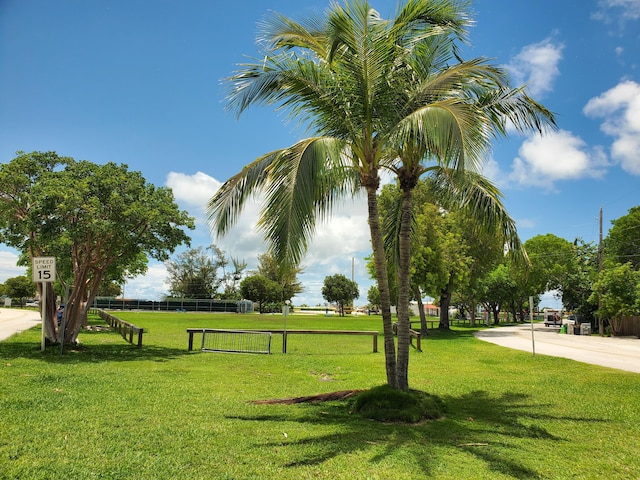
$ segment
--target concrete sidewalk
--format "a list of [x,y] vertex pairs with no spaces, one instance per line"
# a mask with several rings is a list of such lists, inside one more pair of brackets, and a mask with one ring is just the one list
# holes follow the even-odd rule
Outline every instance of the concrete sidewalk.
[[0,308],[0,341],[4,340],[15,334],[33,327],[41,323],[40,312],[33,310],[27,310],[7,308]]
[[[559,334],[559,327],[546,327],[541,324],[534,324],[533,336],[535,341],[535,354],[546,355],[566,358],[582,362],[633,372],[640,373],[640,339],[633,337],[602,337],[595,335],[575,335]],[[530,324],[524,324],[515,326],[500,327],[476,332],[475,336],[479,339],[510,348],[532,352],[532,333]]]

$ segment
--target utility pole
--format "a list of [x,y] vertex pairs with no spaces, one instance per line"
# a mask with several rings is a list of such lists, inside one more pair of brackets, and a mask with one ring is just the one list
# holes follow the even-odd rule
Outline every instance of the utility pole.
[[[598,277],[600,277],[603,267],[603,210],[601,206],[599,217],[599,233],[598,256]],[[598,313],[599,335],[604,337],[604,329],[602,316],[601,309],[601,296],[600,287],[598,287]]]

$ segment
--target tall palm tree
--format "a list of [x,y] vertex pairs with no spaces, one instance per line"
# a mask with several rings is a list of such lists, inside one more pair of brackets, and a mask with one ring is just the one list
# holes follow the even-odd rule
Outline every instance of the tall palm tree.
[[393,82],[398,64],[402,65],[405,49],[434,31],[461,32],[468,21],[458,9],[443,1],[411,1],[401,8],[395,21],[386,21],[364,0],[352,0],[343,5],[333,4],[324,18],[312,18],[304,22],[295,22],[276,13],[263,24],[264,59],[244,65],[230,80],[229,108],[240,113],[253,104],[274,104],[287,109],[290,117],[306,120],[318,136],[305,139],[288,148],[269,153],[259,158],[226,182],[209,203],[209,211],[214,230],[223,235],[237,218],[247,198],[259,191],[265,195],[260,224],[271,244],[274,255],[282,261],[299,261],[313,232],[316,218],[330,213],[335,200],[362,187],[367,193],[368,217],[382,309],[387,381],[392,386],[402,388],[398,383],[390,307],[391,303],[376,196],[380,182],[379,171],[390,158],[384,151],[396,125],[388,123],[396,117],[389,112],[397,108],[397,96]]
[[460,61],[452,36],[437,35],[415,46],[413,54],[405,57],[407,63],[397,76],[399,87],[397,127],[390,150],[397,161],[390,167],[397,177],[402,196],[398,232],[398,372],[407,372],[409,350],[410,238],[413,192],[421,176],[432,175],[439,190],[439,203],[443,206],[467,210],[479,225],[490,231],[498,231],[503,237],[511,252],[523,252],[513,220],[509,216],[501,201],[501,194],[494,185],[477,173],[490,147],[491,139],[507,135],[507,124],[521,131],[543,131],[546,126],[555,126],[553,114],[529,97],[522,88],[511,88],[507,77],[502,70],[491,65],[481,58],[465,61]]
[[[264,196],[259,225],[270,242],[272,252],[280,261],[299,262],[314,231],[316,218],[330,214],[336,200],[364,187],[367,196],[368,218],[382,310],[387,384],[400,389],[408,389],[408,313],[401,312],[397,358],[392,328],[387,268],[376,196],[382,168],[397,174],[404,191],[410,191],[426,169],[422,160],[434,160],[438,165],[461,170],[469,163],[477,163],[488,142],[488,121],[501,125],[503,112],[498,104],[491,108],[484,108],[485,97],[464,92],[465,88],[486,93],[480,86],[497,75],[481,61],[459,62],[463,67],[444,68],[446,62],[457,57],[455,40],[463,40],[469,21],[462,2],[443,0],[408,0],[393,20],[385,20],[364,0],[345,0],[344,5],[332,4],[325,17],[314,17],[299,23],[276,13],[263,23],[264,58],[243,65],[229,80],[228,108],[239,114],[253,104],[269,104],[285,109],[290,117],[307,123],[316,135],[260,157],[226,182],[208,204],[212,230],[223,235],[237,219],[247,199],[260,192]],[[408,263],[400,263],[401,289],[398,306],[408,298],[408,280],[402,281],[408,270]],[[406,205],[408,215],[402,223],[401,240],[408,238],[411,201],[408,195]],[[459,116],[443,114],[448,104],[450,110],[470,112]],[[443,70],[441,79],[433,77],[438,70]],[[437,100],[439,108],[427,108]],[[400,253],[410,251],[406,245]]]

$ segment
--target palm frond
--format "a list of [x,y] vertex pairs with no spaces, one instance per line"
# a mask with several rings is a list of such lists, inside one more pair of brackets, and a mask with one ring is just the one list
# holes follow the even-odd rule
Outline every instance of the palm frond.
[[430,187],[434,198],[438,204],[444,208],[462,210],[475,220],[474,225],[477,230],[487,233],[501,235],[510,254],[521,259],[526,259],[526,253],[517,232],[515,221],[510,217],[502,201],[502,195],[498,188],[489,180],[481,175],[473,172],[462,172],[445,168],[434,168],[430,173]]
[[228,179],[207,203],[208,220],[211,230],[215,235],[224,236],[237,221],[243,210],[248,199],[257,197],[268,180],[268,170],[273,161],[277,158],[281,151],[274,151],[260,157],[245,167],[237,174]]

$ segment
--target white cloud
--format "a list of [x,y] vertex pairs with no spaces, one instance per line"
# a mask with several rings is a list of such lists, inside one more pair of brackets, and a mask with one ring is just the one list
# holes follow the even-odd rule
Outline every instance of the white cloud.
[[17,266],[17,264],[19,257],[16,253],[8,251],[0,251],[0,283],[3,283],[9,278],[25,275],[26,271],[26,267]]
[[[368,277],[363,257],[370,254],[370,247],[366,200],[362,194],[335,206],[333,215],[325,221],[319,223],[306,255],[302,261],[304,271],[299,278],[305,290],[294,299],[295,304],[323,304],[321,290],[325,276],[341,273],[351,278],[352,260],[355,266],[355,279],[360,285],[361,294],[360,303],[366,303],[366,293],[372,282]],[[261,233],[256,227],[259,210],[259,200],[248,201],[239,220],[226,236],[211,240],[206,217],[206,204],[223,183],[209,175],[201,172],[191,175],[178,172],[172,172],[168,175],[166,185],[172,188],[177,202],[190,212],[196,219],[196,231],[191,237],[205,239],[213,242],[229,255],[247,262],[247,271],[257,269],[257,257],[267,250]],[[167,275],[164,265],[159,265],[142,279],[136,279],[127,283],[127,297],[137,292],[141,298],[158,299],[168,291],[168,285],[163,285]],[[195,239],[192,246],[199,246]]]
[[640,149],[640,84],[629,80],[621,83],[597,97],[591,99],[584,108],[584,113],[589,116],[604,119],[600,129],[608,135],[613,137],[614,141],[611,148],[611,155],[614,160],[619,161],[623,170],[635,175],[640,175],[640,157],[638,153]]
[[198,207],[204,210],[208,202],[213,195],[220,187],[222,183],[214,178],[202,172],[198,172],[193,175],[188,175],[184,173],[174,172],[170,172],[167,177],[166,185],[171,188],[177,201],[188,205]]
[[169,284],[166,282],[167,278],[167,271],[165,265],[161,263],[157,263],[149,266],[148,270],[146,274],[127,281],[124,286],[123,297],[144,300],[161,300],[169,291]]
[[482,175],[488,179],[493,183],[500,188],[508,188],[508,182],[506,177],[500,168],[498,163],[495,159],[491,158],[484,163],[481,171]]
[[517,223],[518,230],[519,229],[523,228],[524,229],[530,229],[536,226],[536,222],[530,219],[518,219],[516,223]]
[[610,23],[614,18],[619,18],[620,22],[631,21],[640,19],[640,0],[600,0],[598,3],[599,10],[592,14],[592,18]]
[[562,57],[562,51],[565,46],[561,43],[555,43],[550,39],[546,39],[538,43],[526,46],[515,56],[511,60],[509,64],[505,66],[512,76],[517,87],[525,83],[529,92],[534,98],[552,90],[554,81],[560,73],[558,65]]
[[578,179],[588,177],[600,177],[604,175],[607,162],[606,155],[598,148],[589,148],[583,140],[569,132],[561,130],[543,135],[536,135],[528,138],[519,149],[519,155],[513,162],[509,179],[523,185],[534,185],[553,189],[555,181]]

